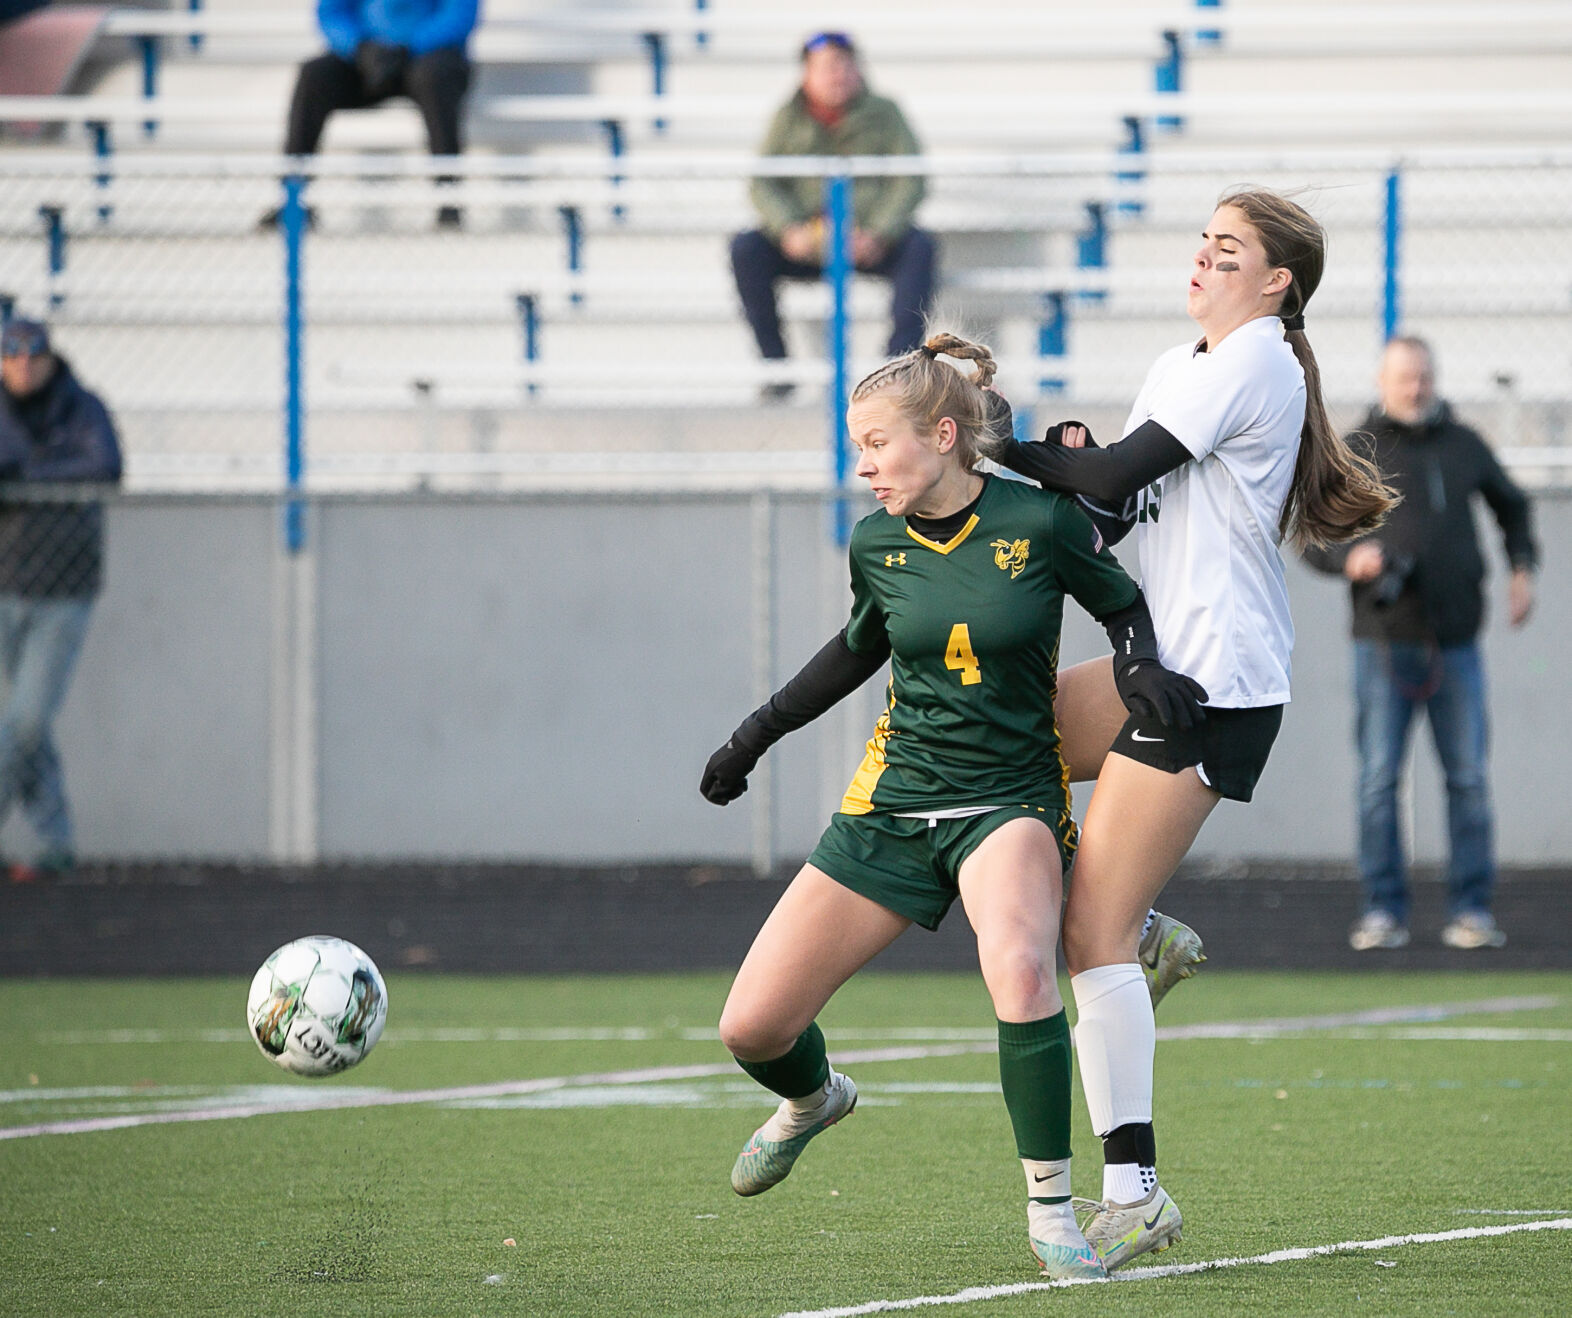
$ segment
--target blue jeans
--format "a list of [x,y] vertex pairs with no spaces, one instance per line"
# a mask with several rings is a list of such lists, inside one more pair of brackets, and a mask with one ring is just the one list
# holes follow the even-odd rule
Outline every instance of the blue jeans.
[[51,726],[66,693],[91,614],[91,597],[32,598],[0,594],[0,665],[4,694],[0,710],[0,823],[17,800],[48,852],[69,853],[72,846],[72,830],[59,757],[51,735]]
[[[746,319],[753,331],[762,357],[770,361],[787,357],[774,288],[779,279],[817,280],[823,276],[822,266],[793,261],[762,231],[754,230],[735,235],[730,248],[733,271]],[[915,227],[891,245],[883,260],[873,267],[859,267],[860,272],[888,278],[892,284],[892,329],[887,350],[892,357],[912,351],[923,342],[924,319],[934,297],[938,245],[930,233]]]
[[1445,778],[1449,848],[1448,883],[1450,913],[1489,912],[1495,879],[1493,820],[1488,783],[1488,720],[1482,659],[1477,643],[1438,649],[1429,645],[1355,640],[1355,677],[1360,765],[1358,789],[1360,870],[1369,910],[1384,910],[1405,925],[1408,919],[1409,895],[1398,816],[1397,793],[1414,715],[1423,706]]

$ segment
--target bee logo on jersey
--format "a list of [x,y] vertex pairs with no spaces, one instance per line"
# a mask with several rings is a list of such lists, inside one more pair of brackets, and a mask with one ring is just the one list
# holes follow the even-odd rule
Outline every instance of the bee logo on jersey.
[[991,542],[990,547],[995,549],[995,564],[1002,570],[1009,570],[1012,581],[1023,569],[1029,555],[1030,545],[1028,540],[1018,540],[1011,542],[1001,539]]

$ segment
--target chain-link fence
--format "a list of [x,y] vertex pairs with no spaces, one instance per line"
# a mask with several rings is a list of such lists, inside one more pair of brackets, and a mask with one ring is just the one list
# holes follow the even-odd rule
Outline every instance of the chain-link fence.
[[[744,158],[333,160],[311,164],[298,243],[278,221],[281,161],[127,156],[122,162],[19,153],[0,162],[0,295],[17,311],[50,319],[59,345],[120,418],[133,488],[273,488],[285,473],[290,407],[298,404],[306,484],[319,488],[624,483],[633,487],[732,478],[744,485],[820,486],[827,474],[832,295],[822,284],[782,289],[793,361],[773,371],[760,363],[739,312],[726,252],[730,234],[753,223],[744,192],[749,170],[779,168]],[[1113,176],[1104,157],[1011,157],[852,162],[852,169],[925,170],[931,194],[918,219],[938,236],[942,254],[941,312],[995,342],[1006,385],[1023,405],[1070,406],[1116,427],[1151,358],[1187,333],[1182,285],[1195,234],[1220,192],[1243,181],[1294,190],[1329,228],[1331,261],[1310,317],[1331,403],[1352,424],[1367,398],[1383,336],[1398,327],[1433,339],[1444,390],[1511,455],[1565,445],[1572,364],[1572,157],[1563,152],[1481,151],[1388,159],[1367,152],[1269,157],[1153,153]],[[850,376],[879,360],[888,324],[888,285],[858,278],[848,291]],[[753,405],[769,381],[796,381],[795,402],[766,411]],[[829,174],[848,163],[804,161],[789,168]],[[456,167],[464,176],[446,185],[432,176]]]
[[[0,160],[0,284],[14,311],[48,319],[56,347],[113,412],[126,458],[126,491],[8,486],[0,516],[0,605],[52,591],[88,601],[73,687],[54,727],[82,856],[253,859],[529,858],[556,861],[786,857],[806,852],[861,751],[876,692],[787,741],[739,805],[717,812],[693,790],[708,751],[844,622],[845,560],[832,542],[828,331],[835,301],[822,284],[785,290],[793,362],[781,378],[761,370],[731,287],[725,242],[749,221],[742,181],[757,162],[474,160],[452,184],[420,161],[323,161],[304,184],[297,236],[279,218],[282,163],[137,158],[115,168],[55,155]],[[1426,334],[1438,347],[1442,387],[1531,483],[1551,487],[1564,475],[1572,375],[1572,155],[1551,152],[1413,157],[1147,158],[1138,177],[1110,178],[1105,160],[932,159],[923,222],[941,238],[944,313],[995,343],[1017,411],[1064,412],[1116,429],[1152,357],[1187,334],[1182,285],[1196,235],[1221,191],[1244,182],[1296,189],[1330,230],[1331,261],[1309,328],[1340,421],[1358,419],[1388,326]],[[1346,813],[1303,810],[1345,760],[1342,592],[1296,575],[1298,763],[1275,766],[1246,830],[1212,825],[1207,845],[1222,854],[1347,855]],[[1569,626],[1552,568],[1572,545],[1565,500],[1539,501],[1549,573],[1532,641],[1499,655],[1498,740],[1532,747],[1547,735],[1542,685]],[[1546,861],[1572,849],[1537,760],[1503,762],[1502,833],[1510,859]],[[888,325],[887,286],[855,281],[846,377],[877,360]],[[36,768],[14,779],[5,855],[41,855],[51,845]],[[1066,660],[1100,652],[1100,633],[1069,632]],[[793,400],[760,407],[760,385],[793,378]]]

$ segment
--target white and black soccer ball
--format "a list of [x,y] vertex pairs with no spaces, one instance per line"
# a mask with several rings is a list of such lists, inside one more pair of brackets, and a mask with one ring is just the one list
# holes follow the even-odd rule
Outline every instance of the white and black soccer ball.
[[272,952],[252,980],[247,1003],[247,1028],[265,1056],[286,1070],[302,1076],[321,1077],[341,1072],[363,1060],[379,1039],[386,1019],[387,991],[376,965],[359,947],[340,938],[317,935],[297,939]]

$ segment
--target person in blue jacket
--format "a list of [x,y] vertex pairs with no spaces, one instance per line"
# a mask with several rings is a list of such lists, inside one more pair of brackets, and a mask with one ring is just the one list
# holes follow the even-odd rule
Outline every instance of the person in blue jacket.
[[13,883],[69,870],[74,863],[72,824],[51,726],[67,690],[103,577],[103,508],[97,500],[69,487],[49,494],[30,486],[46,484],[101,485],[120,481],[123,464],[114,426],[102,401],[77,380],[68,363],[52,350],[46,327],[19,317],[0,329],[0,694],[0,824],[18,801],[43,846],[37,860],[8,867]]
[[[289,156],[314,154],[328,119],[335,110],[370,107],[397,95],[414,100],[424,119],[431,155],[448,156],[462,153],[461,106],[472,76],[466,45],[478,21],[480,0],[318,0],[317,19],[329,51],[301,64],[290,105],[284,150]],[[443,206],[438,215],[439,224],[457,227],[462,221],[458,207]],[[270,212],[263,223],[276,223],[277,212]]]

